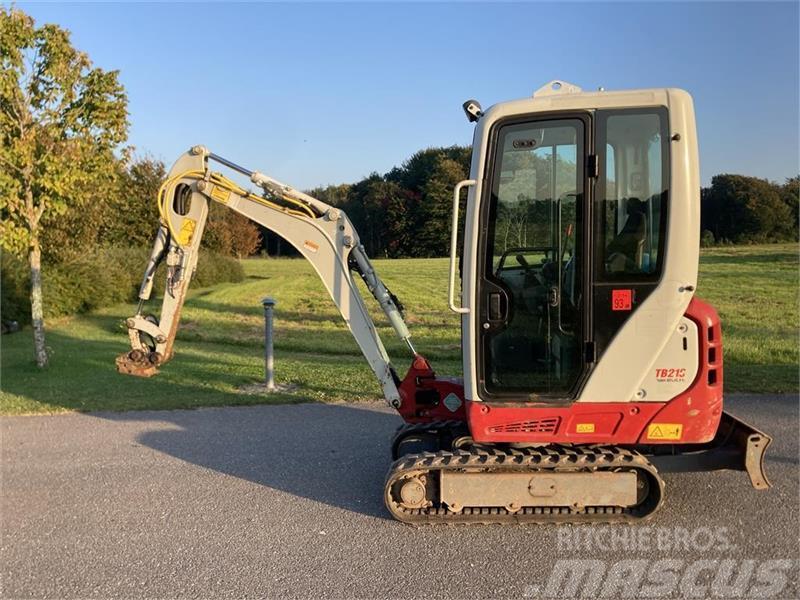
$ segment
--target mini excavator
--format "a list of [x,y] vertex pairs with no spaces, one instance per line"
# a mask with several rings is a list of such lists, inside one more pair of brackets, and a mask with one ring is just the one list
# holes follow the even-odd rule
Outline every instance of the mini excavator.
[[[470,177],[454,186],[448,291],[449,308],[460,315],[464,379],[439,376],[412,343],[400,303],[378,276],[349,218],[340,210],[259,172],[248,170],[197,145],[178,158],[158,194],[160,220],[140,291],[138,312],[127,321],[131,350],[116,359],[119,372],[150,377],[172,357],[180,313],[196,263],[210,202],[217,202],[286,239],[314,267],[379,382],[386,400],[404,420],[391,442],[393,460],[383,490],[386,507],[394,518],[409,523],[631,522],[649,517],[663,504],[665,472],[731,470],[746,471],[753,488],[769,488],[762,461],[772,438],[723,411],[723,352],[720,319],[713,308],[696,297],[700,220],[698,151],[692,98],[679,88],[586,92],[565,81],[552,81],[525,99],[496,104],[484,112],[477,100],[463,103],[467,119],[475,124]],[[392,365],[355,282],[360,277],[410,354],[410,369],[402,378]],[[159,318],[143,314],[144,303],[150,298],[158,265],[166,263],[166,285]],[[211,166],[224,167],[256,185],[260,193],[250,192]],[[459,219],[462,191],[466,191],[465,218]],[[457,245],[462,221],[463,252]]]

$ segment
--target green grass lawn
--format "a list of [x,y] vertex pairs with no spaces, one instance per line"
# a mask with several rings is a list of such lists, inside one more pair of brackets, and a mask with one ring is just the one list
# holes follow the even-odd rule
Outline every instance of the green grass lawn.
[[[225,284],[192,292],[184,310],[174,359],[152,380],[118,375],[113,358],[127,349],[127,337],[122,322],[134,309],[122,304],[87,315],[48,322],[47,341],[51,351],[51,366],[40,372],[34,365],[30,330],[2,337],[2,378],[0,382],[0,413],[11,414],[90,410],[168,409],[205,406],[303,401],[356,401],[381,397],[379,387],[311,266],[303,260],[244,260],[247,278],[242,284]],[[704,250],[698,294],[716,307],[722,317],[725,340],[725,384],[727,391],[797,392],[798,386],[798,245],[774,245]],[[441,374],[461,374],[459,319],[446,309],[447,259],[375,260],[380,275],[406,305],[407,318],[418,350],[429,358]],[[251,395],[239,393],[239,387],[256,382],[263,376],[263,316],[260,299],[268,295],[276,298],[276,380],[298,386],[291,394]],[[410,360],[403,344],[396,339],[373,301],[367,302],[388,350],[402,375]]]

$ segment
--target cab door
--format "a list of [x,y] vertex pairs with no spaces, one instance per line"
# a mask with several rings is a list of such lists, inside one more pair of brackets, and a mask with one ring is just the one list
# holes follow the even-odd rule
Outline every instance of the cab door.
[[586,294],[587,201],[586,194],[588,149],[590,145],[591,120],[587,113],[508,120],[494,125],[480,218],[480,239],[476,290],[479,394],[483,399],[517,401],[571,399],[585,372],[590,294]]

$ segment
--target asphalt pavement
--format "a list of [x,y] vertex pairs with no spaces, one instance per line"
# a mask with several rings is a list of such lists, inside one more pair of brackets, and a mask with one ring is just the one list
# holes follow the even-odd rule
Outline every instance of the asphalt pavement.
[[[728,396],[726,409],[775,437],[767,458],[767,472],[774,485],[769,491],[754,491],[744,473],[666,474],[666,503],[650,521],[632,526],[432,526],[415,528],[392,521],[382,503],[382,486],[390,460],[387,442],[400,419],[381,404],[314,404],[3,418],[0,555],[1,595],[6,598],[77,598],[278,597],[496,598],[592,596],[746,597],[758,594],[783,598],[797,597],[800,490],[798,479],[798,398],[794,396]],[[671,565],[672,578],[657,579]],[[594,569],[581,581],[579,569]]]

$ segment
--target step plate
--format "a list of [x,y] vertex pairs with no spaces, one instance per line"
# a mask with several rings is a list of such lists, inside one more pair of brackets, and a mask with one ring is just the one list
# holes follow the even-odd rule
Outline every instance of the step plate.
[[627,507],[635,506],[638,502],[637,483],[637,474],[632,471],[608,472],[513,473],[493,472],[461,472],[441,471],[441,502],[454,510],[459,510],[463,507],[563,507],[604,506]]

